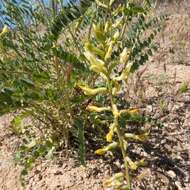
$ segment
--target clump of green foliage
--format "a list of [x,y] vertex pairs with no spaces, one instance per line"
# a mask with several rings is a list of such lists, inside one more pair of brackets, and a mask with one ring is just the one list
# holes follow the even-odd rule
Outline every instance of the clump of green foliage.
[[[82,56],[81,42],[79,34],[79,28],[89,23],[88,19],[83,25],[83,17],[89,16],[89,20],[93,11],[87,10],[91,5],[91,1],[81,1],[81,6],[77,6],[70,4],[66,7],[59,6],[61,11],[59,14],[55,14],[53,9],[48,9],[41,3],[33,8],[29,1],[23,1],[19,4],[12,1],[7,1],[2,14],[6,14],[5,26],[0,36],[0,115],[11,112],[15,112],[16,116],[12,122],[12,130],[23,139],[23,143],[18,152],[17,157],[24,166],[23,173],[26,173],[32,166],[36,159],[47,154],[53,154],[53,151],[59,148],[70,146],[70,139],[76,138],[76,147],[79,147],[80,159],[83,164],[84,160],[84,133],[85,113],[83,112],[85,105],[85,96],[78,91],[75,87],[76,81],[83,78],[93,78],[89,74]],[[30,122],[23,122],[29,118]],[[14,29],[9,29],[14,26]]]
[[[111,119],[106,123],[110,122],[108,131],[105,137],[105,141],[109,144],[95,151],[96,154],[103,155],[107,152],[117,148],[119,148],[122,154],[125,168],[125,172],[116,174],[113,178],[105,182],[105,187],[113,187],[117,189],[131,189],[131,184],[129,172],[129,169],[136,170],[140,165],[144,165],[144,159],[137,161],[132,161],[128,155],[127,152],[129,141],[132,139],[136,141],[144,141],[148,138],[149,131],[143,131],[139,134],[129,133],[127,123],[124,124],[120,122],[126,118],[131,118],[139,115],[139,110],[135,108],[120,108],[120,94],[122,94],[128,79],[133,72],[141,65],[145,63],[152,54],[152,52],[155,48],[152,42],[159,29],[160,28],[153,28],[150,32],[148,36],[142,39],[140,34],[157,22],[155,21],[148,23],[145,21],[148,16],[148,8],[143,8],[135,4],[129,2],[119,5],[115,10],[111,5],[115,2],[111,0],[109,1],[96,1],[98,8],[105,11],[105,15],[92,25],[93,31],[85,44],[85,50],[84,55],[88,61],[90,70],[97,74],[97,79],[92,87],[91,87],[83,81],[77,85],[81,88],[85,95],[94,97],[98,96],[107,101],[101,102],[95,99],[92,103],[88,105],[86,109],[91,112],[96,113],[97,117],[108,114],[110,114]],[[131,25],[134,17],[137,19],[137,26]],[[132,29],[127,29],[132,26]]]
[[[107,188],[114,185],[118,189],[131,189],[129,169],[135,169],[144,164],[144,160],[132,161],[127,154],[129,140],[142,141],[147,139],[149,131],[143,131],[138,134],[128,133],[127,121],[134,121],[147,122],[140,114],[140,110],[134,107],[127,106],[126,102],[122,102],[122,93],[126,91],[127,81],[131,74],[147,61],[157,48],[153,41],[159,30],[159,23],[163,18],[152,17],[149,1],[135,1],[81,0],[80,6],[72,3],[65,7],[58,5],[59,9],[46,9],[42,3],[34,8],[26,1],[19,5],[7,0],[5,10],[8,20],[7,25],[11,22],[17,29],[10,31],[6,25],[0,35],[0,115],[16,111],[16,115],[12,122],[12,130],[24,140],[17,154],[17,158],[24,166],[23,175],[31,168],[36,159],[45,156],[51,157],[54,151],[64,147],[71,148],[74,138],[81,163],[85,163],[85,144],[90,132],[94,139],[103,138],[109,144],[95,151],[101,155],[116,148],[120,149],[124,161],[125,171],[118,174],[104,184]],[[102,125],[109,127],[104,130],[100,129]],[[23,123],[29,117],[30,124]],[[100,134],[95,133],[96,129]]]
[[187,83],[183,83],[180,87],[179,91],[182,93],[186,93],[188,90],[188,84]]

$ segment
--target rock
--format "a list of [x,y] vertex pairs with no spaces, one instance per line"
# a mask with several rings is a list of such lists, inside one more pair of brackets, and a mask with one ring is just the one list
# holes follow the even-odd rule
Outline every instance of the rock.
[[152,105],[148,105],[147,104],[146,109],[148,112],[152,112],[153,110],[153,106]]
[[161,140],[161,144],[165,144],[166,143],[166,139],[162,139],[164,140]]
[[60,172],[59,170],[55,172],[54,175],[62,175],[63,174],[61,170]]
[[177,186],[178,190],[183,190],[182,186],[181,188],[181,183],[178,181],[176,181],[175,184]]
[[174,171],[170,170],[166,173],[172,178],[172,179],[176,177],[176,175]]

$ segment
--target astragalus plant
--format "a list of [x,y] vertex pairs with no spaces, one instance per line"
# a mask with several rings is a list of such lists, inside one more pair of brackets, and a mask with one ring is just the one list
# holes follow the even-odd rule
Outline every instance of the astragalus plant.
[[[78,79],[86,78],[91,78],[83,60],[80,36],[81,28],[87,26],[89,22],[87,18],[83,25],[83,17],[90,17],[91,11],[89,9],[92,3],[91,1],[82,0],[80,5],[75,5],[73,0],[67,7],[63,7],[62,4],[57,2],[58,11],[57,13],[50,7],[45,7],[41,0],[32,5],[30,0],[16,1],[7,1],[4,3],[4,9],[0,11],[4,24],[4,28],[0,35],[0,115],[8,113],[15,113],[15,117],[11,123],[13,132],[18,135],[23,142],[18,152],[16,157],[24,167],[23,174],[27,173],[37,158],[47,155],[51,157],[54,151],[64,147],[79,148],[79,154],[81,162],[84,162],[84,129],[85,117],[83,111],[84,103],[84,95],[79,93],[75,88],[75,84]],[[68,142],[74,138],[75,145]]]
[[[127,151],[130,140],[141,141],[145,141],[148,137],[149,131],[143,131],[139,134],[131,133],[128,132],[128,126],[126,122],[122,123],[121,120],[123,120],[138,116],[140,112],[139,108],[120,106],[120,100],[123,92],[127,83],[129,77],[138,67],[146,62],[155,48],[153,40],[159,30],[156,26],[158,19],[151,17],[149,12],[150,8],[148,2],[144,1],[143,6],[137,3],[133,3],[129,1],[125,3],[117,3],[114,7],[115,0],[103,0],[105,1],[96,0],[97,9],[105,14],[93,23],[92,24],[92,31],[84,46],[84,55],[87,61],[90,71],[95,73],[96,79],[91,87],[85,80],[77,84],[86,96],[94,97],[93,101],[85,108],[90,112],[96,114],[96,118],[111,115],[111,119],[108,120],[108,131],[105,138],[107,145],[96,150],[95,153],[99,155],[103,155],[112,150],[119,148],[123,159],[125,170],[120,173],[118,173],[109,180],[104,183],[105,187],[113,187],[116,189],[131,189],[131,182],[129,172],[129,170],[136,170],[139,166],[144,164],[144,159],[137,161],[133,161],[129,156]],[[146,33],[147,29],[149,29],[148,36]],[[100,101],[100,99],[104,99],[104,101]]]

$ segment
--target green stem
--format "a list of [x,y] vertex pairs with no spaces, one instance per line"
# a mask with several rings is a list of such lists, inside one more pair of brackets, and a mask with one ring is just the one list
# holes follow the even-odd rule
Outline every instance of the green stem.
[[127,156],[125,151],[123,138],[122,133],[120,129],[118,121],[118,117],[114,119],[114,122],[116,122],[116,130],[119,141],[120,146],[122,154],[124,160],[125,172],[126,181],[127,181],[128,190],[131,190],[131,182],[129,174],[129,170],[128,163],[126,160],[126,156]]
[[[118,137],[121,150],[124,161],[125,171],[125,177],[127,182],[128,190],[131,190],[131,182],[129,174],[129,170],[128,163],[126,160],[127,153],[126,155],[124,144],[124,140],[122,134],[122,132],[119,125],[119,116],[114,116],[114,122],[116,126],[116,132]],[[109,95],[111,103],[112,109],[113,110],[114,106],[116,106],[112,93],[111,83],[111,79],[108,80],[109,90]],[[114,115],[113,111],[112,111],[113,115]]]

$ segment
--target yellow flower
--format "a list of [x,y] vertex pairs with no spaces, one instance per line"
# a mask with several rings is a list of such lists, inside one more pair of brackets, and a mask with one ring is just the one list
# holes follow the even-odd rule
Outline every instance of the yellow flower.
[[107,142],[111,142],[113,138],[114,132],[116,126],[113,122],[113,124],[111,124],[110,129],[107,135],[106,134],[106,138]]
[[107,91],[107,88],[103,87],[96,88],[94,89],[90,88],[87,86],[78,85],[80,89],[81,88],[82,89],[85,95],[91,96],[95,95],[99,93],[103,93]]
[[94,152],[96,153],[94,154],[103,155],[106,153],[106,150],[102,148],[103,149],[98,149]]
[[113,38],[115,42],[118,38],[119,38],[120,34],[118,30],[114,35]]
[[108,134],[106,136],[106,140],[107,142],[111,142],[113,138],[114,131],[112,130],[110,130]]
[[86,50],[84,54],[87,59],[90,63],[91,64],[90,69],[94,71],[99,74],[103,75],[104,78],[107,79],[106,74],[107,74],[107,70],[105,66],[104,67],[105,63],[103,61],[97,58],[96,57],[94,54],[87,50]]
[[3,28],[2,32],[0,33],[0,37],[4,36],[5,34],[9,32],[9,29],[7,25],[6,24]]
[[144,158],[140,160],[135,162],[138,167],[141,166],[145,166],[147,163]]
[[96,47],[92,44],[90,42],[86,42],[85,44],[85,48],[91,52],[96,54],[102,57],[104,57],[105,54],[104,51]]
[[128,138],[140,141],[142,141],[142,142],[147,140],[149,133],[150,132],[145,132],[145,133],[138,135],[130,133],[125,133],[125,138]]
[[113,47],[113,42],[111,42],[106,53],[105,58],[106,61],[111,58]]
[[120,55],[120,63],[122,64],[126,64],[127,60],[128,61],[130,53],[127,49],[126,47],[125,47]]
[[123,80],[127,80],[129,76],[131,69],[131,68],[133,64],[131,61],[130,63],[128,63],[126,67],[123,71],[119,77],[115,77],[114,80],[119,81]]
[[100,42],[105,41],[105,38],[103,26],[104,25],[98,24],[97,25],[93,24],[93,28],[94,34],[97,40],[102,41]]
[[135,170],[138,169],[139,166],[144,166],[146,164],[144,159],[142,159],[138,161],[133,162],[129,157],[127,157],[125,158],[129,165],[129,167],[131,170]]
[[106,146],[105,148],[106,150],[110,150],[115,148],[119,145],[118,144],[117,142],[112,142],[112,143]]
[[148,138],[148,136],[150,132],[145,132],[145,133],[138,135],[138,140],[144,142],[142,141],[146,141]]
[[88,105],[86,109],[89,111],[93,112],[97,112],[110,111],[110,107],[101,107],[93,106],[89,105],[89,107]]
[[118,145],[118,143],[116,142],[112,142],[112,143],[103,148],[97,149],[95,152],[96,154],[101,155],[105,154],[106,152],[117,147]]
[[96,65],[94,64],[90,66],[90,70],[92,70],[97,73],[100,74],[102,73],[104,76],[103,78],[107,79],[106,73],[107,75],[107,70],[105,66],[100,65]]
[[110,26],[110,22],[108,21],[107,21],[104,28],[104,32],[107,33],[109,30]]
[[125,158],[128,163],[129,166],[131,170],[136,170],[138,167],[139,166],[128,157]]
[[96,58],[96,56],[92,53],[90,51],[86,50],[84,54],[88,61],[89,61],[91,65],[103,66],[106,64],[101,60]]

